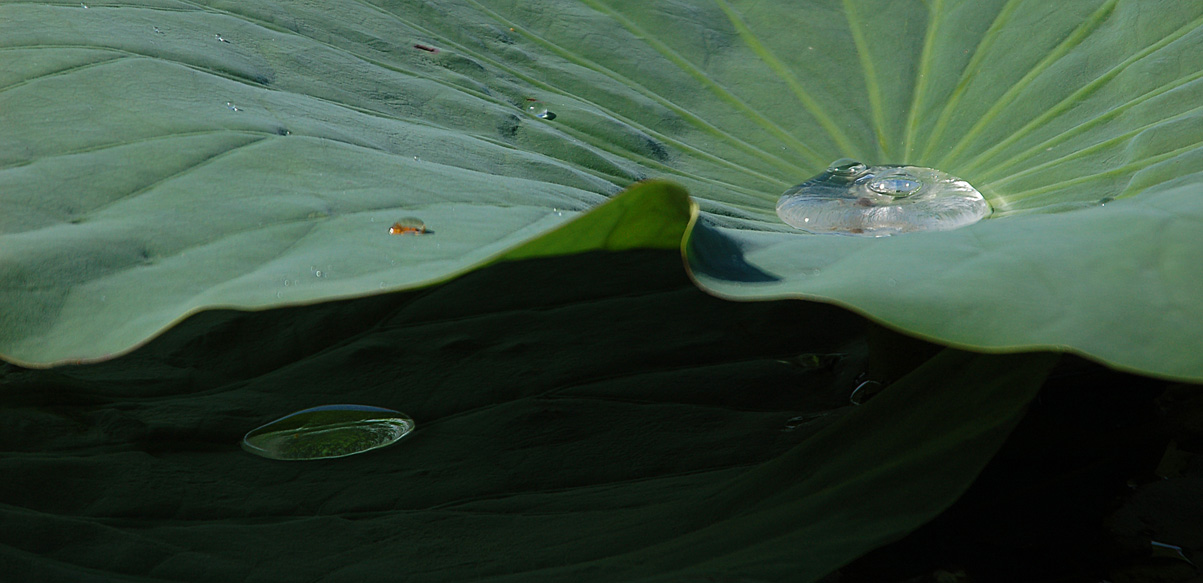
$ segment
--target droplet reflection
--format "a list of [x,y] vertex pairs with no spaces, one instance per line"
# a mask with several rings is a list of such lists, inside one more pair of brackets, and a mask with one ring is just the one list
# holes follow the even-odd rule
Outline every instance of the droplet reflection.
[[358,405],[329,405],[302,410],[252,430],[245,435],[242,446],[248,452],[271,459],[284,460],[307,460],[344,457],[391,445],[413,430],[415,425],[412,419],[400,412],[377,407]]

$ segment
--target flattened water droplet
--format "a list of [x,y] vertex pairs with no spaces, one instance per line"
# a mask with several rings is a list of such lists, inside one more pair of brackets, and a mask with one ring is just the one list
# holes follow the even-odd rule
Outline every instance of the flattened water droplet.
[[980,193],[964,180],[932,168],[892,165],[870,166],[855,160],[844,158],[834,162],[821,174],[787,190],[777,202],[777,213],[785,223],[808,232],[883,236],[909,232],[950,230],[972,224],[990,214],[991,208]]
[[330,405],[306,409],[281,418],[248,432],[241,445],[248,452],[271,459],[284,460],[306,460],[344,457],[391,445],[413,430],[415,423],[411,418],[397,411],[377,407],[358,405]]

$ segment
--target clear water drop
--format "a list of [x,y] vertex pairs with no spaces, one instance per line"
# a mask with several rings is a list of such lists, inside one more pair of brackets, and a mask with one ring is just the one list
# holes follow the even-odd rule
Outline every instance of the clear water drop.
[[807,232],[881,236],[912,232],[951,230],[972,224],[992,213],[991,208],[982,195],[966,181],[938,170],[923,167],[890,165],[872,166],[844,157],[834,162],[821,174],[789,189],[778,200],[777,213],[785,223]]
[[860,405],[866,402],[881,392],[885,387],[882,383],[872,380],[865,380],[859,384],[852,392],[849,397],[850,403],[854,405]]
[[414,421],[404,414],[394,410],[362,405],[329,405],[306,409],[278,419],[248,432],[242,441],[242,447],[248,452],[271,459],[284,460],[308,460],[344,457],[391,445],[412,431],[415,425]]
[[859,161],[849,158],[841,158],[831,163],[826,170],[826,172],[837,176],[852,177],[861,175],[868,169],[867,165]]

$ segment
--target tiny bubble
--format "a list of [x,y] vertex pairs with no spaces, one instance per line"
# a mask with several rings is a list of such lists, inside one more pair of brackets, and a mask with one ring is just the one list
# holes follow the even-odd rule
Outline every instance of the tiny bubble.
[[898,282],[897,280],[893,278],[889,278],[887,281],[887,285],[890,287],[896,287],[898,286]]
[[315,276],[319,278],[323,277],[323,272],[320,270],[316,270],[315,272]]
[[414,157],[413,155],[413,160],[416,162],[420,162],[420,160],[419,156],[415,155]]

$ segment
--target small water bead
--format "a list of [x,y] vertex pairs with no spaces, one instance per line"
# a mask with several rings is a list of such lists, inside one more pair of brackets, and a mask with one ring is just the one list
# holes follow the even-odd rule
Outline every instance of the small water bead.
[[537,100],[528,99],[527,111],[532,115],[540,119],[550,120],[554,120],[557,116],[554,112],[550,111],[543,103]]
[[248,432],[242,443],[243,449],[256,455],[276,460],[308,460],[344,457],[391,445],[412,431],[415,425],[414,421],[404,414],[394,410],[362,405],[330,405],[306,409],[281,418]]
[[842,158],[831,163],[825,172],[838,176],[849,177],[857,177],[864,173],[869,167],[862,162],[848,158]]
[[972,224],[990,214],[991,208],[980,193],[964,180],[932,168],[892,165],[870,166],[856,160],[844,158],[834,162],[821,174],[787,190],[778,201],[777,210],[779,216],[785,223],[808,232],[883,236],[909,232],[950,230]]

